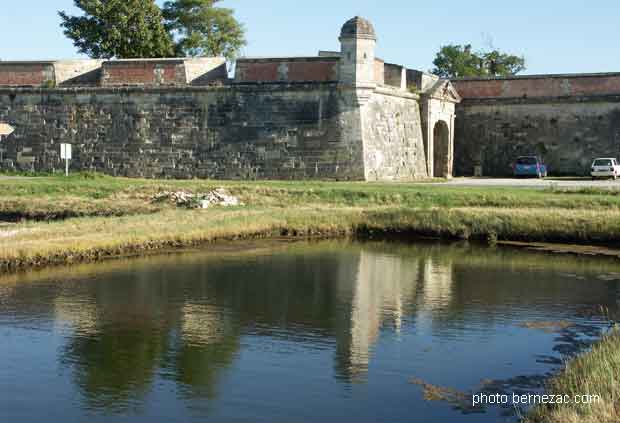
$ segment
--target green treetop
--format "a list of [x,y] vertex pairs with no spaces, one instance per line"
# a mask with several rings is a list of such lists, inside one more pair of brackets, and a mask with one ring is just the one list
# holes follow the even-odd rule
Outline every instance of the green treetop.
[[66,36],[72,39],[79,51],[93,58],[148,58],[169,57],[174,54],[174,46],[171,36],[164,26],[163,17],[160,9],[153,0],[74,0],[75,6],[83,11],[83,16],[70,16],[63,11],[58,12],[62,20],[61,26]]
[[167,29],[175,35],[177,40],[176,47],[176,54],[182,56],[223,56],[230,60],[234,59],[238,54],[241,48],[246,44],[244,27],[235,19],[233,10],[214,6],[221,0],[178,0],[174,1],[166,1],[163,10]]
[[436,75],[445,78],[511,76],[525,70],[525,58],[500,52],[497,48],[489,51],[472,52],[472,45],[447,45],[441,47],[433,63],[435,67],[431,72]]

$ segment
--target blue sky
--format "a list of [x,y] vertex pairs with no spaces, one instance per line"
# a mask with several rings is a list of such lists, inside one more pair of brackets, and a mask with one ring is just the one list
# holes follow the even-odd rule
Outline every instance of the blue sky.
[[[471,43],[476,47],[486,47],[491,43],[502,50],[525,55],[528,67],[526,73],[602,72],[620,71],[620,0],[521,0],[517,1],[447,0],[441,1],[391,0],[316,0],[309,2],[290,0],[225,0],[222,5],[236,9],[238,18],[246,25],[249,44],[243,53],[250,56],[313,55],[320,49],[338,49],[339,28],[350,16],[359,15],[369,18],[375,25],[379,39],[378,56],[390,62],[400,63],[412,68],[427,70],[431,68],[433,57],[441,45],[449,43]],[[0,59],[17,60],[79,57],[71,43],[60,31],[57,10],[73,10],[73,0],[20,0],[2,8],[0,15]]]

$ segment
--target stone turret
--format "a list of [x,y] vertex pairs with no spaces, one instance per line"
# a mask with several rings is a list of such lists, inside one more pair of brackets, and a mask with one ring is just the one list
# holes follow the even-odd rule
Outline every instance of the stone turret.
[[345,87],[355,89],[358,101],[363,104],[370,96],[372,92],[376,87],[374,71],[376,42],[377,40],[373,25],[367,20],[361,17],[356,16],[345,23],[342,28],[340,37],[341,47],[340,76],[340,83]]

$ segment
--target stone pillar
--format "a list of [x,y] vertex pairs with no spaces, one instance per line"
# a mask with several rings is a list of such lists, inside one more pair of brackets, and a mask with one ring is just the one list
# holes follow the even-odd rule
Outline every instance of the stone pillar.
[[449,130],[449,137],[450,145],[449,150],[448,173],[447,178],[449,179],[453,177],[454,169],[453,170],[454,160],[454,149],[455,127],[455,123],[456,115],[452,113]]

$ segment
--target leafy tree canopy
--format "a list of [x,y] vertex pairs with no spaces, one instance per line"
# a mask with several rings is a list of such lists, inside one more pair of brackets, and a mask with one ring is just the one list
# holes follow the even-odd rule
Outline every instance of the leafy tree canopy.
[[214,6],[221,0],[178,0],[174,1],[165,1],[163,11],[167,29],[173,33],[177,39],[176,48],[177,55],[184,56],[224,56],[230,60],[234,59],[238,54],[241,48],[246,44],[244,27],[235,19],[233,10]]
[[504,53],[496,49],[476,52],[472,51],[472,45],[449,45],[443,46],[437,54],[433,63],[435,67],[431,72],[434,74],[444,78],[454,78],[488,76],[488,77],[499,76],[511,76],[525,70],[525,58]]
[[163,17],[160,9],[153,0],[74,0],[75,6],[83,11],[83,16],[70,16],[63,11],[58,12],[62,20],[61,26],[64,30],[65,35],[72,40],[79,51],[93,58],[146,58],[169,57],[174,54],[174,47],[172,39],[164,26]]

